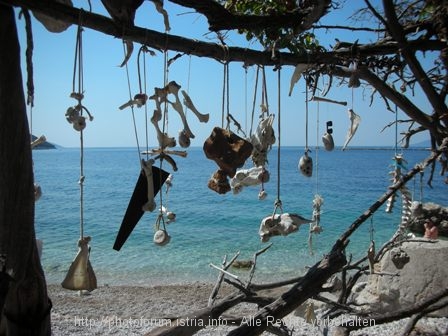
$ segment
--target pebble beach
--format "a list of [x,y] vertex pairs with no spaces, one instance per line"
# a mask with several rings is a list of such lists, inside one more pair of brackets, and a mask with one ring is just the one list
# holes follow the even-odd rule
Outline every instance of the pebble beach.
[[[81,295],[79,292],[67,290],[58,285],[48,285],[48,292],[53,304],[51,316],[52,322],[52,335],[144,335],[157,327],[171,323],[173,318],[182,316],[207,306],[208,299],[213,287],[213,283],[198,283],[182,285],[169,285],[148,287],[126,286],[102,286],[89,293]],[[334,334],[334,326],[348,316],[341,316],[335,321],[323,319],[319,321],[319,311],[316,311],[316,321],[315,325],[306,322],[304,318],[292,313],[282,319],[289,326],[293,328],[293,335],[324,335],[323,324],[328,326],[329,335]],[[418,335],[448,335],[448,318],[423,318],[417,325]],[[351,335],[400,335],[409,318],[400,321],[381,325],[374,325],[374,320],[371,327],[351,333]],[[236,327],[222,320],[213,326],[202,329],[196,335],[205,336],[225,335]],[[249,316],[257,310],[254,305],[243,303],[226,312],[225,316]],[[220,290],[218,299],[234,291],[233,287],[223,286]],[[194,322],[186,320],[180,320],[187,325]],[[270,335],[267,331],[262,335]]]

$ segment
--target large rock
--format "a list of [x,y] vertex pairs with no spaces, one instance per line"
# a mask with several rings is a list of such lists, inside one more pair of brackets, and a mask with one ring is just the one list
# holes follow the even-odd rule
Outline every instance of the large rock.
[[[375,274],[369,276],[367,284],[354,299],[355,303],[363,306],[368,310],[372,310],[382,313],[389,312],[417,304],[445,289],[448,285],[448,240],[426,241],[406,241],[400,246],[389,250],[375,267]],[[434,316],[444,317],[448,316],[448,308],[434,312]]]

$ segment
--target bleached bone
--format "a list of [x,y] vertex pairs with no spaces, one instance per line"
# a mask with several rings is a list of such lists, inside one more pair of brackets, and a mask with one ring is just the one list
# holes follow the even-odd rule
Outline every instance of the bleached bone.
[[291,78],[290,85],[289,96],[291,96],[293,89],[295,85],[300,79],[302,75],[303,72],[309,68],[309,64],[304,63],[300,63],[296,65],[294,72]]
[[151,122],[155,127],[159,144],[159,147],[163,149],[167,147],[175,147],[176,145],[176,141],[174,137],[169,137],[166,133],[162,133],[158,124],[157,110],[154,110],[154,113],[152,119],[151,117]]
[[358,127],[361,120],[361,117],[355,113],[352,109],[348,109],[348,113],[351,123],[348,131],[346,136],[346,140],[341,150],[345,150],[348,144],[356,132]]
[[345,106],[347,105],[347,102],[345,101],[338,101],[321,97],[313,96],[311,99],[312,101],[325,102],[337,104]]
[[148,97],[146,94],[142,93],[138,94],[136,94],[133,99],[131,99],[127,102],[119,107],[120,110],[122,110],[126,108],[127,107],[136,106],[139,108],[146,104],[147,99],[148,101]]
[[[171,150],[163,150],[164,153],[171,155],[175,155],[180,156],[185,158],[189,154],[185,151]],[[155,149],[152,149],[147,151],[143,151],[142,154],[146,154],[153,155],[159,154],[163,151],[159,148]]]
[[166,193],[167,195],[169,191],[173,184],[172,182],[173,178],[173,175],[171,174],[170,173],[168,177],[165,181],[166,189]]
[[142,159],[141,163],[147,179],[147,195],[148,201],[142,206],[142,210],[151,212],[156,209],[156,204],[154,198],[154,186],[152,170],[152,165],[154,164],[154,160],[152,159],[146,161]]
[[185,106],[189,109],[195,114],[199,121],[203,123],[207,123],[209,120],[209,114],[202,114],[197,110],[188,94],[183,90],[181,90],[181,92],[184,97],[184,102]]
[[33,149],[37,146],[45,142],[46,141],[46,137],[43,135],[42,135],[38,138],[37,138],[32,142],[31,143],[31,149]]
[[300,225],[313,222],[311,219],[307,219],[297,214],[282,213],[284,214],[277,214],[271,215],[263,219],[260,226],[259,230],[259,234],[262,242],[267,242],[272,236],[276,236],[281,235],[285,236],[298,230]]
[[191,139],[195,137],[191,130],[190,129],[185,115],[183,109],[181,101],[180,103],[179,95],[179,91],[181,86],[176,83],[175,81],[171,81],[167,86],[167,91],[175,96],[175,102],[168,101],[176,111],[177,111],[181,118],[183,125],[183,129],[182,133],[184,133],[186,137],[191,138]]
[[273,144],[275,143],[276,139],[273,127],[274,115],[272,114],[265,118],[261,119],[254,134],[251,137],[250,141],[253,146],[252,156],[252,160],[256,166],[264,166],[267,160],[267,155]]
[[154,117],[156,118],[156,121],[160,121],[162,118],[162,114],[161,103],[165,101],[167,101],[167,96],[168,92],[163,88],[154,88],[154,95],[150,96],[149,99],[154,100],[156,104],[156,109],[153,116]]
[[269,180],[269,172],[261,166],[257,167],[253,167],[249,169],[238,170],[235,175],[230,181],[230,186],[232,187],[234,194],[238,194],[244,186],[252,186],[268,182]]

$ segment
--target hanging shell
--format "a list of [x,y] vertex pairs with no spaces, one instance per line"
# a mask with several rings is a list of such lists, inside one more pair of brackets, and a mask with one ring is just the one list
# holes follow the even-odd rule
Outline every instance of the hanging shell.
[[153,240],[155,244],[162,246],[168,244],[171,238],[167,232],[166,230],[157,230],[154,235]]
[[332,151],[334,148],[334,142],[333,138],[331,134],[326,132],[322,137],[322,141],[324,145],[325,150],[330,151]]
[[312,176],[313,166],[312,158],[308,155],[308,151],[306,151],[304,155],[300,158],[298,167],[299,167],[300,172],[305,176],[307,177],[311,177]]

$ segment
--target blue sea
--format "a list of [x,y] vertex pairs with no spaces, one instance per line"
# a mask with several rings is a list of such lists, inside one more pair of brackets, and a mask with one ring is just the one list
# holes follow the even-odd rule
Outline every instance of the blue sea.
[[[279,183],[280,198],[283,205],[283,212],[296,213],[308,218],[312,217],[312,201],[317,192],[324,198],[321,217],[322,233],[313,237],[313,255],[308,249],[308,225],[303,225],[299,231],[288,236],[271,238],[272,247],[258,257],[254,282],[268,282],[301,275],[329,251],[340,234],[381,196],[387,191],[395,150],[386,148],[374,149],[354,148],[344,151],[337,149],[331,152],[314,149],[310,153],[314,163],[313,177],[307,178],[298,171],[297,164],[304,151],[302,147],[283,147],[280,153],[280,180],[277,175],[277,147],[269,152],[270,181],[264,185],[269,197],[258,201],[259,186],[244,188],[240,194],[227,193],[221,196],[207,187],[208,180],[218,166],[206,158],[201,148],[189,148],[187,158],[175,157],[179,170],[175,172],[165,163],[162,168],[173,174],[173,186],[166,195],[164,185],[162,192],[164,206],[176,214],[176,221],[166,226],[172,241],[163,247],[153,244],[154,226],[158,212],[146,212],[120,251],[113,250],[113,245],[140,171],[139,155],[136,148],[86,148],[84,155],[84,235],[92,237],[90,260],[100,285],[140,285],[144,286],[192,282],[214,282],[219,273],[209,264],[220,265],[226,255],[228,260],[238,251],[240,260],[252,259],[253,254],[268,244],[261,242],[258,233],[261,220],[273,213]],[[35,181],[42,187],[43,196],[36,202],[35,219],[36,236],[43,241],[42,263],[48,283],[61,283],[78,250],[77,244],[80,234],[80,190],[78,182],[80,174],[80,150],[75,148],[61,148],[53,150],[33,150]],[[374,241],[379,247],[397,230],[401,216],[399,199],[392,214],[385,213],[384,206],[365,222],[353,236],[347,250],[354,258],[363,256],[369,245],[372,227]],[[420,175],[407,184],[415,200],[448,206],[447,188],[437,170],[431,188],[426,183],[430,173],[427,168],[421,182]],[[429,155],[428,150],[403,150],[403,154],[409,169]],[[244,279],[248,271],[231,269],[232,272]]]

